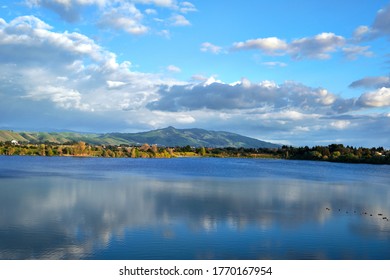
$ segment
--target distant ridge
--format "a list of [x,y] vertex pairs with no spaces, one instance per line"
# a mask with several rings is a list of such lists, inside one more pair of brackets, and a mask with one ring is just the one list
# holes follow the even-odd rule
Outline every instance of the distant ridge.
[[134,145],[138,145],[146,143],[169,147],[178,146],[207,147],[264,148],[278,148],[280,145],[248,137],[233,133],[222,131],[213,131],[196,128],[190,129],[177,129],[171,126],[169,127],[145,132],[133,133],[108,133],[104,134],[86,133],[64,132],[17,132],[6,130],[0,130],[0,142],[15,140],[20,142],[39,143],[48,142],[62,144],[68,142],[74,142],[83,141],[91,144],[100,145],[118,145],[123,144]]

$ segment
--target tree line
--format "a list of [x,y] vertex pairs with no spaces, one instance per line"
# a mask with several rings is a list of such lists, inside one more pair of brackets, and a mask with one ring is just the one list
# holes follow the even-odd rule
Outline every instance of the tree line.
[[114,145],[92,145],[85,142],[72,142],[61,144],[47,142],[39,144],[17,144],[9,142],[0,142],[0,155],[17,155],[40,156],[68,156],[91,157],[102,157],[155,158],[190,157],[200,156],[201,157],[231,157],[254,158],[274,158],[279,159],[302,160],[330,161],[335,162],[361,163],[384,164],[390,164],[390,151],[382,147],[374,148],[369,148],[346,146],[342,144],[333,144],[326,146],[303,147],[283,146],[279,148],[270,149],[266,148],[235,148],[231,147],[221,148],[193,147],[189,146],[179,147],[165,147],[154,145],[145,144],[138,146],[122,145],[118,146]]

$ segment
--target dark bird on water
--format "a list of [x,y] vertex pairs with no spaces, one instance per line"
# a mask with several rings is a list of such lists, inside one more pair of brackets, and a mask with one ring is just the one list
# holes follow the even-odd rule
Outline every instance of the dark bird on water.
[[[389,221],[389,218],[388,218],[381,213],[378,213],[377,215],[382,217],[383,220]],[[364,213],[364,215],[368,215],[368,214],[367,212],[360,212],[362,216]],[[328,211],[330,211],[332,210],[328,207],[324,208]],[[355,210],[353,210],[353,214],[354,212],[356,215],[357,211]],[[349,211],[345,211],[346,214],[349,214]],[[372,218],[373,214],[371,214],[373,213],[369,214],[369,216],[371,216]],[[341,212],[341,210],[339,207],[338,211]],[[350,212],[352,213],[352,211]]]

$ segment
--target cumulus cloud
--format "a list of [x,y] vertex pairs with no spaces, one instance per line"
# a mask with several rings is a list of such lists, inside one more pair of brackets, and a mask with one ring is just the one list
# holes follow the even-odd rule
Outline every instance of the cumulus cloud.
[[378,12],[375,19],[373,24],[372,25],[372,32],[376,34],[378,36],[389,36],[390,34],[390,5],[387,5],[386,7],[378,11]]
[[273,110],[287,108],[295,108],[299,111],[314,112],[314,111],[333,112],[332,105],[336,105],[337,97],[325,89],[317,88],[311,88],[298,83],[288,82],[278,85],[272,82],[265,81],[261,83],[256,84],[244,79],[237,83],[227,84],[212,79],[199,84],[191,85],[178,85],[161,87],[159,91],[160,99],[147,105],[149,109],[175,112],[176,111],[197,110],[204,109],[217,110],[250,109],[269,108]]
[[192,24],[182,15],[173,15],[169,20],[170,24],[173,26],[188,26]]
[[51,32],[52,27],[35,17],[31,16],[24,16],[13,19],[9,24],[6,23],[0,27],[0,38],[2,53],[7,55],[2,57],[2,62],[14,62],[30,64],[50,63],[50,60],[63,62],[87,55],[91,57],[95,61],[103,59],[106,54],[101,47],[95,44],[90,38],[78,33],[71,33],[67,32],[61,33]]
[[[271,81],[263,81],[259,83],[254,83],[244,78],[240,81],[228,84],[218,81],[213,76],[207,80],[202,79],[201,83],[165,86],[160,87],[158,91],[158,97],[154,100],[145,106],[151,111],[175,112],[210,111],[229,112],[235,111],[256,113],[258,119],[261,118],[272,119],[271,115],[280,118],[281,113],[289,115],[291,120],[298,120],[298,118],[307,118],[308,115],[315,116],[336,116],[342,114],[354,112],[365,109],[370,108],[388,107],[390,103],[390,92],[389,88],[382,88],[376,91],[363,94],[357,98],[343,98],[334,94],[323,88],[315,88],[294,82],[285,82],[281,84],[277,84]],[[342,123],[336,122],[332,127],[340,128]]]
[[51,10],[59,15],[63,19],[69,22],[74,22],[79,21],[81,17],[82,9],[87,6],[98,5],[96,6],[103,7],[110,1],[106,0],[26,0],[27,4],[32,7],[43,7],[47,9]]
[[381,37],[386,37],[390,38],[390,3],[387,6],[379,10],[373,22],[370,26],[364,25],[358,26],[353,33],[352,38],[348,38],[329,32],[324,32],[314,36],[300,38],[289,41],[275,37],[260,38],[252,39],[246,41],[233,43],[232,50],[260,50],[264,55],[275,56],[284,56],[288,55],[295,60],[310,59],[318,59],[322,60],[331,59],[332,53],[341,52],[347,60],[355,60],[360,57],[371,57],[374,53],[369,50],[371,46],[361,46],[359,43]]
[[93,111],[88,104],[82,104],[81,99],[81,94],[77,90],[61,87],[50,85],[43,86],[38,86],[34,88],[32,92],[27,93],[24,97],[29,97],[33,100],[41,100],[46,99],[50,100],[55,104],[65,109],[70,109],[72,108],[83,111]]
[[87,7],[97,19],[98,26],[107,29],[121,30],[133,35],[137,35],[146,33],[153,27],[147,26],[143,23],[143,18],[157,14],[157,10],[150,8],[145,9],[144,14],[138,9],[138,5],[149,5],[170,10],[175,13],[166,19],[159,19],[163,22],[168,22],[173,26],[186,26],[190,25],[190,21],[182,15],[187,13],[196,11],[196,7],[191,3],[186,1],[182,2],[174,0],[85,0],[25,0],[28,6],[32,8],[38,8],[42,7],[50,10],[56,13],[64,20],[73,23],[83,19],[84,11]]
[[289,52],[294,59],[302,59],[306,58],[319,59],[330,59],[330,53],[334,52],[345,44],[345,40],[342,36],[338,36],[333,33],[322,33],[313,37],[308,37],[299,39],[292,41],[289,47]]
[[379,10],[376,15],[374,21],[371,26],[359,26],[354,32],[354,39],[357,41],[369,40],[380,37],[386,37],[390,38],[390,3],[387,6]]
[[144,34],[148,31],[148,27],[142,24],[143,15],[135,6],[134,4],[129,3],[125,3],[118,7],[114,7],[107,11],[103,13],[99,22],[99,26],[105,28],[109,28],[118,30],[122,30],[130,34],[137,35]]
[[333,33],[322,33],[312,37],[306,37],[294,40],[289,43],[284,40],[274,37],[253,39],[242,42],[237,42],[233,44],[233,50],[240,50],[257,49],[268,55],[274,56],[285,55],[289,55],[294,59],[298,60],[303,59],[329,59],[331,54],[344,46],[346,41],[344,37],[336,35]]
[[201,44],[201,46],[200,50],[203,52],[210,52],[216,54],[217,54],[221,53],[222,49],[222,47],[214,45],[214,44],[207,42],[205,42]]
[[20,102],[49,100],[60,108],[71,110],[91,111],[118,110],[125,108],[123,104],[127,104],[126,109],[141,107],[154,93],[156,85],[165,83],[156,75],[131,71],[131,63],[126,61],[119,63],[115,54],[107,51],[98,45],[91,39],[79,33],[58,33],[51,30],[52,28],[37,18],[30,16],[17,18],[0,26],[0,52],[7,55],[0,59],[0,66],[2,73],[8,73],[2,76],[3,85],[10,84],[7,94],[13,94],[20,97]]
[[261,38],[248,40],[244,42],[237,42],[233,44],[233,48],[234,50],[238,50],[257,49],[262,51],[267,54],[274,55],[282,55],[286,52],[288,48],[288,44],[285,41],[275,37],[270,37],[268,38]]
[[385,107],[390,106],[390,88],[382,87],[382,88],[366,93],[360,96],[360,97],[358,101],[363,105],[369,107]]

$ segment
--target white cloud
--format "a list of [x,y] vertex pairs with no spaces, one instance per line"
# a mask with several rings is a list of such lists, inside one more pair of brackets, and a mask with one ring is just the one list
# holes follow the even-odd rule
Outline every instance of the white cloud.
[[158,75],[130,71],[131,63],[126,61],[121,63],[118,62],[115,54],[105,50],[88,37],[78,33],[59,33],[52,31],[51,27],[34,17],[21,17],[13,20],[7,24],[0,26],[0,53],[7,54],[5,58],[1,58],[0,70],[8,74],[2,77],[3,81],[13,80],[8,89],[12,95],[16,91],[23,102],[30,100],[39,101],[48,100],[61,108],[69,110],[93,111],[118,110],[123,109],[123,99],[132,100],[125,109],[138,108],[152,99],[158,85],[168,83],[160,79]]
[[205,42],[201,44],[201,46],[200,50],[203,52],[210,52],[216,54],[217,54],[221,53],[222,49],[222,47],[220,47],[208,42]]
[[264,38],[254,39],[248,40],[244,42],[237,42],[233,44],[233,49],[235,50],[256,49],[260,50],[267,54],[272,55],[282,55],[286,52],[288,48],[288,44],[285,41],[275,37],[270,37],[268,38]]
[[161,36],[167,38],[165,39],[169,39],[171,38],[171,34],[169,30],[165,29],[160,31],[157,33],[157,34]]
[[[37,18],[33,16],[21,16],[12,20],[10,24],[6,27],[6,30],[17,33],[15,32],[19,31],[21,33],[26,31],[27,30],[31,27],[32,27],[38,30],[49,30],[53,28],[53,27],[47,24],[38,18]],[[2,25],[5,26],[7,25],[5,20],[2,19]]]
[[317,59],[330,59],[330,53],[334,52],[345,44],[345,40],[342,36],[338,36],[333,33],[322,33],[312,37],[308,37],[299,39],[292,41],[289,47],[289,52],[294,59],[302,59],[306,58]]
[[264,113],[260,115],[256,115],[258,119],[264,119],[268,120],[272,119],[280,121],[283,121],[279,123],[286,124],[285,120],[286,121],[292,121],[290,120],[296,121],[311,118],[317,118],[321,115],[315,114],[307,114],[303,113],[290,109],[286,109],[281,111],[275,112]]
[[383,87],[374,91],[363,94],[359,99],[359,102],[365,106],[372,107],[386,107],[390,106],[390,88]]
[[38,64],[52,60],[66,61],[87,55],[96,61],[100,60],[108,54],[103,51],[101,47],[95,44],[93,40],[79,33],[58,33],[50,31],[53,28],[46,24],[37,18],[32,16],[25,16],[16,18],[6,25],[0,26],[0,41],[3,54],[7,54],[7,56],[0,60],[5,61],[15,61],[28,64],[34,63]]
[[373,24],[372,23],[372,28],[371,32],[375,34],[377,36],[390,36],[390,4],[389,4],[384,8],[380,10],[379,10],[377,14]]
[[367,46],[347,46],[349,47],[344,47],[342,50],[347,59],[351,60],[355,60],[360,56],[370,57],[373,56],[373,52],[367,50],[371,47]]
[[169,65],[168,67],[167,65],[167,70],[174,73],[180,73],[181,71],[182,70],[178,67],[174,65]]
[[351,122],[347,120],[338,120],[330,123],[331,127],[335,127],[334,128],[342,130],[348,128],[351,124]]
[[371,31],[370,27],[366,26],[360,26],[356,28],[353,34],[353,38],[358,41],[360,41],[364,38],[368,36],[371,32]]
[[121,81],[107,81],[107,85],[108,89],[117,89],[122,87],[126,85],[126,83]]
[[341,36],[336,35],[333,33],[322,33],[312,37],[306,37],[294,40],[289,43],[284,40],[274,37],[253,39],[242,42],[237,42],[233,44],[233,50],[241,50],[256,49],[261,51],[267,55],[274,56],[289,55],[294,59],[298,60],[303,59],[330,59],[330,54],[336,51],[345,45],[346,40]]
[[289,82],[279,85],[273,82],[265,81],[257,84],[243,78],[241,82],[226,84],[212,77],[203,83],[192,85],[176,85],[169,87],[161,87],[159,93],[161,98],[150,103],[147,107],[154,110],[177,112],[181,111],[207,109],[214,110],[234,110],[268,108],[275,110],[279,110],[288,108],[304,112],[312,112],[335,113],[337,104],[343,100],[339,99],[333,94],[324,89],[318,88],[311,88],[297,83]]
[[265,80],[261,82],[258,84],[262,87],[270,89],[275,89],[280,87],[273,81],[272,81]]
[[377,12],[375,19],[371,26],[360,26],[355,30],[353,35],[354,40],[358,41],[371,40],[380,37],[390,37],[390,3],[387,6]]
[[142,24],[143,15],[135,6],[134,4],[129,3],[125,3],[118,7],[114,7],[103,13],[99,22],[99,26],[106,28],[110,28],[118,30],[122,30],[130,34],[136,35],[148,33],[148,27]]
[[180,3],[180,8],[179,8],[181,13],[183,13],[196,12],[197,10],[196,8],[192,3],[188,2],[185,1],[185,2]]
[[152,15],[156,15],[157,13],[158,12],[154,9],[146,9],[145,12],[145,14]]
[[176,1],[174,0],[131,0],[136,3],[147,4],[159,6],[164,7],[175,7],[176,5]]
[[173,15],[169,20],[171,25],[174,26],[188,26],[192,24],[182,15]]
[[[202,83],[199,85],[205,87],[210,85],[216,83],[222,84],[223,82],[219,80],[216,79],[216,76],[211,76]],[[190,86],[191,88],[191,85]]]
[[94,111],[88,104],[83,104],[81,101],[81,94],[76,90],[63,87],[59,87],[50,85],[43,86],[37,86],[33,92],[28,93],[25,97],[29,97],[33,100],[41,100],[46,99],[50,100],[55,104],[65,109],[70,109],[74,108],[83,111]]
[[287,65],[287,64],[283,62],[274,61],[270,61],[268,62],[264,62],[261,64],[271,68],[278,67],[286,67]]
[[329,92],[325,89],[319,89],[318,91],[318,95],[316,99],[314,100],[318,103],[326,106],[331,105],[335,102],[337,98],[336,97],[335,95]]
[[80,20],[83,7],[88,6],[93,6],[104,7],[110,0],[26,0],[26,3],[31,7],[43,7],[47,9],[51,10],[59,15],[63,19],[69,22],[75,22]]
[[[186,26],[191,25],[189,20],[179,13],[186,13],[197,11],[195,7],[191,2],[179,2],[175,0],[25,0],[28,6],[32,8],[36,7],[38,8],[42,7],[50,10],[56,13],[64,20],[72,23],[82,20],[92,20],[87,18],[93,15],[97,18],[92,21],[96,21],[99,28],[121,30],[133,35],[145,34],[154,27],[150,24],[150,20],[145,20],[149,24],[145,25],[143,17],[150,17],[157,14],[157,10],[152,8],[148,8],[144,10],[144,15],[137,7],[141,5],[150,5],[160,9],[167,9],[178,13],[173,15],[166,19],[157,19],[163,22],[167,22],[172,26]],[[84,13],[85,8],[89,8],[89,14]],[[84,19],[83,16],[87,17]]]

